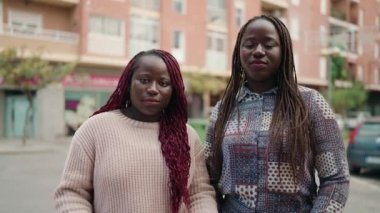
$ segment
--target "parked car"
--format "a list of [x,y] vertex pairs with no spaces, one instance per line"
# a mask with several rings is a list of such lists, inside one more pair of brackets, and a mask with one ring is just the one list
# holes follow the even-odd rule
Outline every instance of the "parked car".
[[370,113],[365,111],[352,111],[347,113],[347,116],[345,120],[345,127],[350,130],[352,130],[356,127],[366,119],[370,117],[371,117]]
[[380,169],[380,117],[371,117],[373,118],[366,119],[363,123],[358,125],[351,133],[347,150],[347,155],[350,172],[353,174],[359,174],[362,168],[376,169]]
[[335,114],[335,119],[338,125],[340,131],[342,131],[344,127],[344,120],[341,114]]

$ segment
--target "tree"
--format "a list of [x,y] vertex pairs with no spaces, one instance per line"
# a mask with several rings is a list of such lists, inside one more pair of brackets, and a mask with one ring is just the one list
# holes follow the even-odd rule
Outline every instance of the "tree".
[[365,104],[367,100],[367,92],[363,85],[361,83],[357,82],[353,82],[353,83],[352,87],[346,88],[338,88],[333,91],[332,106],[336,112],[343,114],[345,114],[347,110],[348,111],[352,110],[353,111],[361,109]]
[[28,136],[27,133],[30,127],[33,105],[33,91],[43,88],[49,84],[55,82],[59,82],[68,74],[73,71],[76,63],[52,63],[41,58],[41,52],[36,52],[27,57],[26,57],[24,49],[18,50],[14,48],[7,48],[0,52],[0,76],[2,76],[2,80],[4,85],[21,90],[28,100],[28,106],[25,119],[25,123],[23,131],[22,144],[25,145]]
[[214,76],[210,74],[202,73],[196,73],[186,72],[182,74],[186,80],[184,81],[188,82],[188,92],[190,93],[194,93],[203,94],[204,92],[208,92],[214,95],[223,92],[226,87],[228,82],[228,78],[226,77],[218,76]]
[[[332,73],[331,79],[332,83],[331,85],[333,90],[332,95],[331,104],[335,112],[345,115],[346,111],[351,110],[358,110],[364,106],[367,100],[367,91],[362,83],[352,80],[351,81],[345,66],[345,60],[342,56],[338,55],[331,55],[330,58],[331,63],[330,65],[330,69]],[[335,88],[335,82],[338,80],[349,82],[350,87],[346,88]]]

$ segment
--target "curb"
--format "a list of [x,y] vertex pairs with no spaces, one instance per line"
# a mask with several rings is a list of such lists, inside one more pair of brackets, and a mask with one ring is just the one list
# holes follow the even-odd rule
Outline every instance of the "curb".
[[20,154],[31,153],[29,154],[36,153],[41,153],[54,152],[55,150],[54,148],[50,147],[31,146],[25,145],[27,146],[20,146],[4,147],[0,147],[0,155],[5,154]]
[[0,155],[21,154],[32,154],[43,153],[54,152],[59,150],[69,145],[70,143],[70,138],[66,138],[68,139],[57,139],[53,142],[39,141],[35,140],[31,140],[26,143],[26,145],[22,145],[21,141],[13,140],[0,140]]

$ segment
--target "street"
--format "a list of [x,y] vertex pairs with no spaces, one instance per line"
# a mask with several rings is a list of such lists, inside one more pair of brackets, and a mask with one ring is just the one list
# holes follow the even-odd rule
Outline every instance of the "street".
[[[67,144],[56,144],[50,151],[26,153],[22,153],[0,154],[0,213],[47,213],[54,212],[53,193],[59,181],[64,163],[68,146]],[[365,171],[359,176],[352,176],[351,179],[350,193],[348,202],[344,212],[351,213],[362,212],[377,212],[380,208],[380,203],[378,199],[380,195],[380,171]]]

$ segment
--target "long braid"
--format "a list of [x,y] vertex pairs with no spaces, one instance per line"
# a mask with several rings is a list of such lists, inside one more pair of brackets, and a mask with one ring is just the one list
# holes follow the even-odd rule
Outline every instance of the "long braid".
[[[296,173],[296,165],[304,162],[303,160],[310,152],[312,148],[312,142],[309,135],[310,127],[310,121],[308,109],[299,92],[293,58],[293,52],[291,39],[288,31],[285,25],[277,18],[272,16],[262,15],[253,18],[247,21],[242,27],[239,32],[234,49],[232,63],[232,74],[221,102],[215,126],[214,137],[212,162],[215,169],[210,175],[216,175],[212,178],[218,180],[220,177],[222,166],[222,151],[221,149],[226,125],[230,115],[236,103],[236,98],[240,88],[246,79],[243,72],[240,57],[240,48],[243,35],[248,25],[254,21],[260,19],[264,19],[270,21],[275,26],[280,38],[282,58],[281,64],[277,76],[278,95],[276,100],[275,107],[270,129],[270,141],[271,145],[275,144],[281,146],[285,134],[288,137],[291,153],[289,157],[294,176]],[[300,155],[302,159],[297,159],[296,154]],[[284,130],[284,127],[290,128]]]
[[186,205],[189,205],[189,193],[187,186],[189,176],[190,162],[190,148],[188,143],[187,126],[186,128],[187,116],[187,103],[184,91],[184,85],[179,66],[173,56],[160,52],[161,57],[167,65],[168,70],[177,70],[174,72],[169,72],[173,88],[173,96],[168,106],[165,110],[164,115],[160,122],[160,128],[159,139],[161,142],[161,149],[167,165],[170,171],[169,175],[170,179],[172,206],[172,212],[178,212],[182,197]]
[[171,209],[173,213],[178,213],[182,199],[188,207],[189,205],[189,192],[187,188],[191,160],[190,155],[190,147],[188,143],[188,137],[186,124],[187,120],[187,102],[185,94],[183,81],[179,65],[175,58],[168,52],[160,50],[152,50],[141,52],[132,58],[124,70],[117,87],[106,104],[93,114],[94,115],[103,112],[119,109],[124,109],[127,102],[130,102],[130,96],[129,92],[132,77],[139,64],[139,60],[142,56],[149,55],[155,55],[161,58],[165,63],[170,76],[173,93],[169,104],[165,109],[160,121],[159,134],[159,140],[161,143],[161,150],[167,166],[169,170],[169,183],[171,203]]
[[[215,179],[219,179],[221,173],[222,165],[222,154],[221,145],[224,135],[224,130],[232,110],[235,105],[235,97],[245,79],[243,75],[242,70],[240,59],[240,44],[238,45],[236,44],[233,52],[232,69],[232,75],[228,83],[225,91],[222,98],[219,109],[215,127],[214,135],[215,141],[213,144],[213,150],[214,150],[211,161],[213,163],[215,170],[211,172],[212,178]],[[238,34],[237,40],[240,41],[247,26],[251,21],[251,20],[244,25]]]
[[[299,91],[293,57],[293,49],[290,35],[285,25],[278,19],[272,16],[265,16],[265,18],[273,23],[279,35],[282,48],[282,60],[278,74],[277,82],[279,94],[276,101],[276,105],[271,124],[271,143],[282,146],[282,143],[284,135],[284,127],[288,127],[285,134],[289,143],[291,153],[289,157],[294,177],[297,177],[296,170],[297,165],[303,166],[304,160],[312,151],[312,143],[310,135],[310,118],[308,109]],[[298,154],[301,158],[296,158]]]

